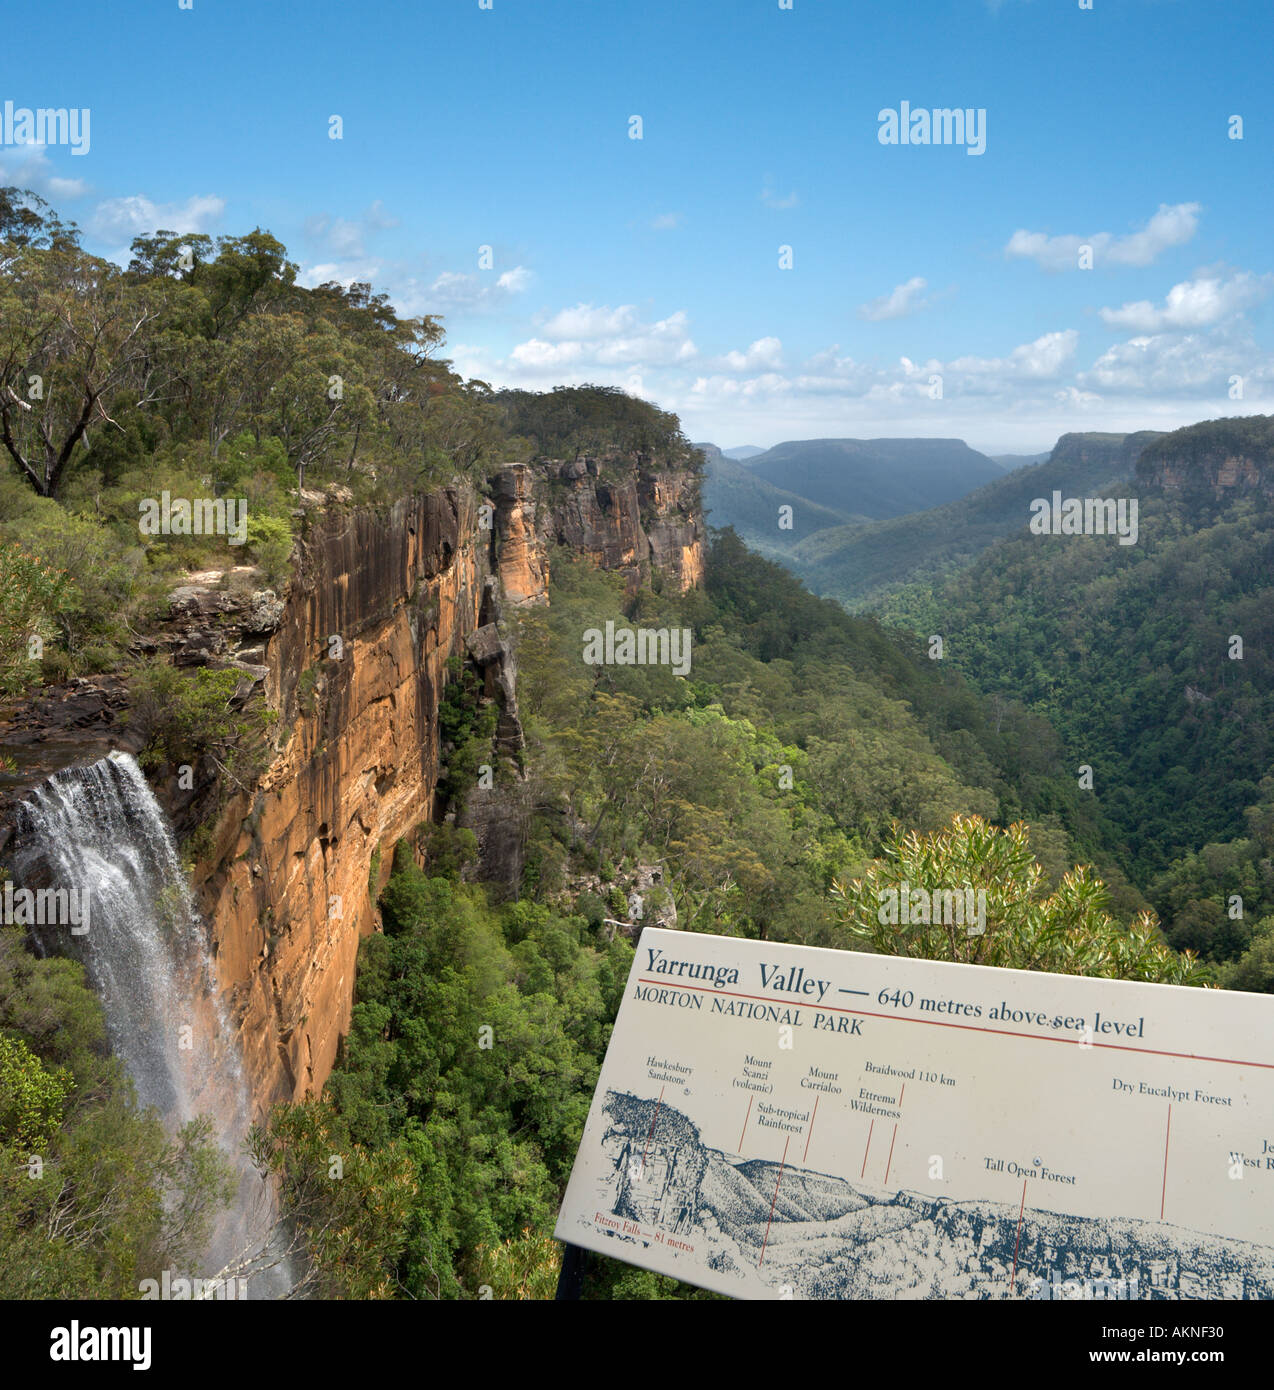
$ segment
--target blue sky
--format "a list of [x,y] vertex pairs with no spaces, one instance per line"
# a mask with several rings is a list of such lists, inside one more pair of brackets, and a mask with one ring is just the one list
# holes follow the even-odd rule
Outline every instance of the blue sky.
[[[1041,451],[1066,430],[1168,428],[1205,417],[1274,412],[1273,97],[1268,72],[1274,16],[1269,0],[1036,0],[791,0],[536,0],[278,3],[273,0],[119,0],[111,5],[45,0],[38,41],[0,54],[0,105],[89,108],[90,148],[0,146],[0,181],[33,187],[84,228],[89,249],[123,259],[132,236],[159,228],[233,235],[264,226],[286,243],[305,281],[369,279],[405,312],[442,314],[456,368],[499,385],[614,382],[680,413],[688,435],[728,446],[827,435],[957,435],[992,451]],[[986,146],[881,144],[881,110],[984,109]],[[1243,118],[1243,140],[1228,138],[1233,115]],[[1092,246],[1092,268],[1079,269],[1080,246]]]

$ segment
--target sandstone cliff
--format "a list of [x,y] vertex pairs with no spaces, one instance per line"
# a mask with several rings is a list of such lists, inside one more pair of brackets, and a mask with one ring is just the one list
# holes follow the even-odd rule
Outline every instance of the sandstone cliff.
[[702,580],[704,560],[700,481],[684,459],[657,461],[636,454],[551,460],[539,468],[514,464],[495,480],[499,504],[500,576],[505,595],[514,603],[532,600],[547,578],[547,549],[556,543],[589,557],[602,568],[622,572],[632,593],[644,583],[669,581],[680,590],[695,586]]
[[1096,479],[1098,484],[1127,477],[1134,472],[1138,459],[1147,448],[1164,437],[1161,432],[1146,430],[1127,434],[1097,433],[1093,432],[1064,434],[1058,440],[1048,460],[1049,466],[1083,466],[1094,467],[1105,476]]
[[[612,458],[508,465],[493,478],[489,498],[464,485],[401,501],[387,512],[357,509],[328,499],[307,509],[295,554],[295,576],[286,598],[229,585],[226,573],[196,574],[173,595],[170,627],[143,644],[183,665],[230,667],[241,672],[240,699],[265,701],[279,715],[273,751],[264,772],[247,786],[209,785],[206,767],[192,789],[173,776],[155,789],[180,830],[189,831],[210,803],[221,807],[202,835],[193,885],[212,940],[228,1014],[239,1031],[255,1105],[317,1093],[330,1071],[349,1021],[359,938],[377,926],[376,895],[389,871],[392,846],[435,815],[440,763],[438,711],[449,658],[459,657],[484,674],[486,695],[500,706],[498,745],[507,753],[520,740],[514,671],[501,620],[522,605],[545,602],[554,548],[565,544],[623,576],[633,593],[644,581],[687,588],[703,577],[703,530],[696,477],[684,462]],[[70,762],[98,757],[111,745],[137,750],[120,681],[106,680],[42,695],[0,727],[0,746],[18,750],[22,766],[4,795],[10,807],[26,785]],[[475,825],[498,874],[517,870],[517,820],[488,795]]]
[[259,1104],[317,1090],[330,1069],[348,1022],[358,938],[373,927],[375,911],[369,874],[379,845],[389,846],[432,814],[439,760],[436,714],[447,658],[463,653],[465,638],[479,626],[488,556],[471,495],[448,491],[398,503],[388,516],[338,510],[323,514],[304,541],[292,592],[266,652],[265,696],[283,720],[282,749],[257,784],[234,794],[218,819],[213,850],[197,871],[195,887],[216,950],[219,978],[240,1028],[253,1093]]

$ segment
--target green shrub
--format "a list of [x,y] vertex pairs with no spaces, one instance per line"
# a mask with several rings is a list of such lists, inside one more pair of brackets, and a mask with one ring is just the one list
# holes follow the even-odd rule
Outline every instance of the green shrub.
[[[39,683],[40,665],[31,656],[31,638],[49,642],[55,637],[57,617],[71,600],[69,578],[55,567],[23,546],[0,542],[0,695],[19,693]],[[53,652],[46,647],[43,657],[47,663]]]
[[478,840],[473,830],[448,824],[429,824],[422,827],[421,838],[428,870],[433,875],[458,878],[464,870],[476,862],[478,853]]
[[142,728],[147,740],[139,760],[144,767],[153,768],[165,764],[194,764],[205,755],[215,758],[234,778],[246,780],[264,765],[263,735],[278,716],[259,704],[240,711],[231,707],[241,676],[237,671],[200,668],[185,674],[166,663],[157,661],[143,668],[130,684],[131,707],[127,719]]
[[0,1036],[0,1144],[41,1149],[61,1121],[63,1105],[74,1086],[70,1074],[65,1068],[48,1069],[23,1041]]
[[291,558],[294,540],[291,528],[286,518],[265,514],[249,513],[247,527],[247,548],[262,574],[267,586],[282,591],[291,576]]
[[110,669],[118,664],[130,639],[129,620],[134,610],[135,582],[143,562],[141,546],[124,544],[106,525],[94,519],[69,513],[60,508],[51,508],[25,523],[23,530],[25,541],[46,565],[65,574],[65,588],[52,613],[56,635],[69,657],[72,671],[94,671]]

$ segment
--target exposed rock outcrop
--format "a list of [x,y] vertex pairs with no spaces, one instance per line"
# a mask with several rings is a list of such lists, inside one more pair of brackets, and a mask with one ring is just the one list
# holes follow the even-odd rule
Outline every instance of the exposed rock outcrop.
[[534,473],[529,465],[512,463],[499,472],[494,481],[495,514],[493,518],[497,547],[499,580],[506,598],[512,605],[541,602],[547,597],[548,564],[544,539],[537,525],[537,507],[534,496]]
[[1160,431],[1144,430],[1132,433],[1122,434],[1085,432],[1064,434],[1058,440],[1048,460],[1050,465],[1065,464],[1098,465],[1108,471],[1109,480],[1123,479],[1133,473],[1139,458],[1151,445],[1165,436]]
[[1140,482],[1173,493],[1216,500],[1245,493],[1274,499],[1274,417],[1251,416],[1206,421],[1166,434],[1144,450],[1136,468]]
[[703,573],[703,531],[698,477],[684,466],[686,460],[659,462],[640,455],[609,455],[550,463],[545,487],[550,535],[558,543],[591,557],[601,568],[622,572],[632,594],[655,573],[666,577],[682,591],[699,583]]

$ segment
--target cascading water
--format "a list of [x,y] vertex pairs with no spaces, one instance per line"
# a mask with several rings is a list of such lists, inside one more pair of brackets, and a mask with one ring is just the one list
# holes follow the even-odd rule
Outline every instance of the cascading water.
[[87,909],[83,925],[47,925],[31,928],[37,950],[68,949],[81,958],[102,998],[112,1048],[131,1074],[140,1104],[156,1108],[171,1131],[203,1113],[211,1118],[216,1139],[231,1160],[239,1180],[236,1201],[215,1225],[204,1272],[188,1271],[183,1276],[247,1275],[249,1297],[281,1295],[291,1284],[286,1267],[268,1245],[276,1214],[273,1195],[241,1148],[251,1119],[236,1039],[222,1011],[214,968],[165,817],[132,756],[115,752],[95,764],[61,771],[30,792],[18,811],[12,871],[18,883],[74,891]]

